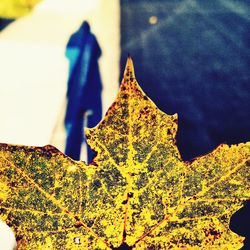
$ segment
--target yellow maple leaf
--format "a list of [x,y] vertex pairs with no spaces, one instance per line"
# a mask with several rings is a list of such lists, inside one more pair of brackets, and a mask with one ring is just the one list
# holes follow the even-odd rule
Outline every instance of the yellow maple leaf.
[[0,17],[7,18],[17,18],[25,15],[29,13],[34,7],[37,3],[41,1],[42,0],[1,0],[0,3]]
[[177,128],[177,115],[169,116],[160,111],[141,89],[135,79],[132,60],[128,58],[123,80],[117,98],[102,121],[94,128],[86,129],[86,135],[89,145],[98,154],[89,166],[82,162],[74,161],[51,146],[35,147],[14,146],[2,144],[0,150],[0,218],[14,229],[18,242],[18,249],[163,249],[239,249],[243,244],[243,238],[229,230],[229,221],[232,214],[237,211],[250,196],[249,172],[250,142],[231,146],[222,145],[210,153],[191,162],[183,162],[175,142]]

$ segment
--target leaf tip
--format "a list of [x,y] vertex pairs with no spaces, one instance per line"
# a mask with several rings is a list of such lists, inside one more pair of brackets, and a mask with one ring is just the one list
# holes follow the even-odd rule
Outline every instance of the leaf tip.
[[124,79],[135,79],[135,74],[134,70],[133,61],[129,53],[127,59],[127,60],[124,72]]

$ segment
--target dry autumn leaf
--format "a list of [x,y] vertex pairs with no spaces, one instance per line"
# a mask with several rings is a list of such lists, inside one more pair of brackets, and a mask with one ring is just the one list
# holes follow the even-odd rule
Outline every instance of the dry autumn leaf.
[[0,218],[14,229],[18,242],[18,249],[39,249],[194,249],[239,249],[243,244],[243,238],[230,231],[229,222],[231,215],[239,209],[250,196],[250,173],[249,169],[250,143],[229,146],[223,144],[210,153],[191,162],[183,162],[175,142],[177,127],[177,115],[169,116],[160,111],[143,92],[135,80],[132,60],[128,58],[123,80],[117,98],[102,121],[94,128],[85,130],[89,145],[97,153],[92,163],[88,166],[83,162],[74,161],[50,145],[43,148],[6,145],[2,144],[0,150]]

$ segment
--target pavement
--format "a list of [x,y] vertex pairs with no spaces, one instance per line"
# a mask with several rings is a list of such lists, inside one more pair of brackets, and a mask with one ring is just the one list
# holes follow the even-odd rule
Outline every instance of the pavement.
[[250,140],[250,61],[250,1],[216,0],[207,1],[197,0],[143,1],[121,0],[121,48],[122,52],[121,69],[125,63],[128,51],[133,58],[138,82],[150,98],[156,103],[159,108],[168,114],[178,113],[179,127],[177,138],[177,144],[184,160],[188,160],[207,153],[222,143],[234,144]]

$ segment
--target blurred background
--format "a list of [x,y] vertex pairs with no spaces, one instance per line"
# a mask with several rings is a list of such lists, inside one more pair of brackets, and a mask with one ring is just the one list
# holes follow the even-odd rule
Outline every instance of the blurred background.
[[84,141],[83,132],[83,126],[93,127],[98,123],[115,98],[119,87],[120,39],[120,2],[115,0],[49,0],[39,1],[29,0],[0,0],[0,7],[1,24],[0,41],[0,142],[28,145],[41,145],[52,144],[73,158],[86,160],[86,146],[80,144]]
[[99,122],[116,96],[128,53],[130,53],[134,61],[137,79],[143,89],[159,108],[168,114],[178,113],[179,121],[177,144],[184,160],[189,160],[210,151],[222,143],[230,144],[250,141],[250,31],[250,1],[245,0],[123,0],[0,0],[0,141],[13,144],[38,145],[52,144],[73,158],[91,161],[92,155],[84,143],[83,126],[93,127]]
[[129,51],[133,56],[136,67],[137,79],[141,86],[160,109],[169,114],[179,113],[179,126],[177,140],[178,146],[184,159],[188,160],[206,153],[222,143],[239,143],[250,139],[250,49],[250,1],[214,0],[176,0],[168,1],[122,0],[121,5],[121,35],[122,63],[125,59],[126,55],[125,51]]

